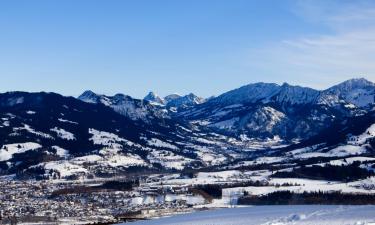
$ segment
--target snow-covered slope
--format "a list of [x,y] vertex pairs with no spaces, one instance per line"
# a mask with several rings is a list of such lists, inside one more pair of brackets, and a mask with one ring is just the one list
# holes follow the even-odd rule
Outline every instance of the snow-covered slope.
[[[368,157],[373,154],[375,118],[372,109],[374,84],[363,79],[353,79],[323,91],[286,84],[281,85],[261,83],[251,84],[223,94],[207,101],[192,94],[184,96],[170,95],[158,103],[136,99],[123,94],[117,94],[113,96],[99,95],[87,90],[77,99],[52,93],[37,93],[11,92],[0,95],[0,173],[18,173],[21,169],[36,175],[42,171],[53,174],[53,168],[60,170],[66,166],[85,176],[127,171],[136,168],[143,170],[177,170],[202,168],[206,167],[213,168],[223,167],[241,159],[246,159],[243,165],[256,165],[260,162],[267,163],[284,163],[286,158],[298,161],[307,159],[341,157]],[[80,157],[87,157],[88,164],[75,159]],[[298,143],[282,149],[281,145],[288,145]],[[158,100],[157,95],[148,96]]]
[[148,101],[153,104],[163,105],[165,104],[165,100],[157,95],[157,94],[153,92],[149,92],[144,98],[144,100]]
[[184,96],[173,98],[168,97],[169,101],[167,103],[167,108],[174,108],[178,110],[181,110],[186,109],[190,107],[193,107],[200,104],[204,103],[205,101],[203,98],[199,97],[192,93],[189,94]]
[[325,90],[321,91],[305,87],[295,86],[285,83],[281,85],[270,83],[258,83],[250,84],[223,94],[211,100],[210,103],[219,103],[222,105],[229,105],[242,103],[242,104],[259,102],[266,103],[272,102],[279,103],[287,103],[291,105],[306,104],[325,104],[329,105],[338,104],[343,100],[348,103],[353,104],[359,107],[364,107],[374,103],[375,88],[375,84],[363,78],[356,79],[350,79]]
[[[180,122],[165,118],[158,118],[145,109],[155,109],[154,105],[141,105],[146,103],[121,94],[110,97],[90,94],[82,97],[87,103],[77,99],[52,93],[34,93],[17,92],[0,94],[0,122],[0,173],[17,173],[23,171],[30,176],[40,176],[64,178],[86,176],[97,176],[116,173],[124,173],[130,170],[181,170],[187,168],[200,168],[225,163],[241,155],[240,150],[227,150],[232,144],[227,138],[207,130],[200,130]],[[226,155],[229,151],[233,155]],[[130,105],[131,111],[127,110]]]
[[[83,101],[88,103],[101,104],[110,107],[115,111],[133,120],[142,120],[145,122],[149,122],[154,119],[158,119],[163,118],[168,116],[163,108],[159,107],[158,102],[155,106],[155,102],[151,102],[147,100],[143,101],[144,100],[139,100],[123,94],[117,94],[113,96],[98,95],[91,91],[86,91],[77,98]],[[148,94],[152,96],[152,93]]]
[[[285,148],[281,148],[273,152],[272,156],[282,157],[286,161],[291,161],[308,160],[312,161],[316,160],[317,162],[323,158],[329,159],[332,158],[340,158],[344,162],[362,161],[361,158],[366,159],[366,157],[374,157],[375,153],[374,149],[375,145],[375,113],[373,111],[365,115],[351,118],[337,122],[330,127],[324,130],[317,135],[311,138],[294,145],[291,145]],[[370,161],[375,161],[375,158],[370,158]]]
[[204,103],[177,113],[177,117],[182,117],[190,122],[216,128],[221,131],[230,133],[239,136],[244,134],[256,138],[266,138],[278,136],[285,140],[302,139],[317,134],[323,129],[329,127],[335,120],[339,120],[349,116],[360,115],[366,112],[374,102],[375,84],[364,79],[352,79],[323,91],[315,90],[310,88],[290,85],[286,83],[282,85],[267,83],[258,83],[247,85],[223,94]]
[[209,224],[222,225],[294,225],[298,224],[305,225],[341,225],[345,224],[350,225],[371,225],[375,223],[375,217],[373,213],[375,206],[335,206],[313,205],[311,206],[264,206],[246,207],[205,211],[182,215],[172,216],[174,217],[158,218],[153,220],[134,222],[133,225],[156,225],[160,224],[169,225],[205,225]]
[[278,93],[275,96],[271,97],[271,101],[273,101],[281,104],[298,105],[306,105],[315,103],[317,98],[318,98],[320,92],[316,90],[309,88],[297,86],[293,86],[286,83],[284,83],[280,88]]
[[309,88],[297,86],[293,86],[286,83],[280,85],[269,83],[257,83],[253,84],[247,85],[235,90],[230,91],[215,98],[209,101],[213,103],[218,103],[222,105],[229,105],[243,103],[241,104],[256,103],[267,103],[272,102],[283,103],[287,103],[292,105],[297,104],[309,104],[314,102],[319,95],[319,91]]
[[357,107],[370,107],[375,101],[375,85],[374,83],[362,78],[354,79],[348,80],[332,87],[322,92],[319,101],[323,104],[332,105],[336,105],[342,102],[346,102],[347,104],[351,104]]
[[276,84],[266,83],[256,83],[254,84],[250,84],[223,94],[209,101],[211,103],[216,103],[222,105],[229,105],[243,103],[255,103],[262,100],[266,101],[280,91],[280,86]]
[[183,96],[180,95],[175,93],[176,94],[171,94],[164,97],[164,99],[167,103],[171,101],[179,98]]
[[121,94],[117,94],[113,96],[100,95],[95,93],[91,91],[86,91],[77,98],[87,103],[98,104],[102,104],[106,106],[110,107],[115,111],[123,115],[128,117],[133,120],[142,120],[145,122],[150,122],[156,119],[167,119],[171,117],[169,115],[181,110],[193,107],[204,102],[204,99],[197,96],[192,93],[184,96],[180,96],[176,94],[168,95],[165,99],[160,97],[156,94],[154,92],[150,92],[143,100],[135,99],[127,95]]

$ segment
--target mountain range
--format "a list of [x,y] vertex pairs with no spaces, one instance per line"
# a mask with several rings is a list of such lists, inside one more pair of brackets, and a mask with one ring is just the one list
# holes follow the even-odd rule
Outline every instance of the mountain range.
[[246,165],[292,163],[298,163],[305,159],[314,160],[374,155],[373,142],[375,115],[373,109],[375,101],[375,84],[364,78],[348,80],[325,90],[319,90],[287,84],[258,83],[250,84],[209,99],[199,97],[192,93],[182,96],[174,93],[163,98],[151,91],[144,99],[137,99],[124,94],[108,96],[86,91],[77,98],[64,96],[54,93],[7,92],[0,95],[0,174],[15,174],[20,178],[68,178],[109,176],[114,174],[147,171],[171,171],[234,168]]

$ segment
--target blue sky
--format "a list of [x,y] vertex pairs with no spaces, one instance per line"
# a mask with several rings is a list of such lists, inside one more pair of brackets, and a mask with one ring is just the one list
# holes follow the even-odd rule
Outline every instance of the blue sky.
[[150,89],[163,96],[172,93],[184,94],[192,92],[205,97],[219,94],[246,84],[260,81],[281,83],[285,82],[322,89],[341,81],[354,77],[364,77],[375,82],[375,1],[319,0],[162,0],[65,0],[61,1],[53,0],[5,0],[0,2],[0,92],[15,90],[28,91],[51,91],[75,96],[87,89],[106,94],[123,93],[138,97],[144,97]]

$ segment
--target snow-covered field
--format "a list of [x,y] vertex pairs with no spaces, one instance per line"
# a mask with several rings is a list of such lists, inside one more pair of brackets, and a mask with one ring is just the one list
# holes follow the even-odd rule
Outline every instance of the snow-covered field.
[[310,206],[261,206],[225,209],[199,212],[152,220],[129,223],[132,225],[157,225],[161,224],[166,225],[290,225],[294,224],[309,225],[375,225],[375,206],[331,206],[314,205]]

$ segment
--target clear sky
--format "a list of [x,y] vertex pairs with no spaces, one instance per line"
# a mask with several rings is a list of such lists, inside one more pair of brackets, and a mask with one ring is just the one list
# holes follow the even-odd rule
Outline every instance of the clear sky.
[[375,1],[321,0],[120,0],[1,0],[0,8],[0,92],[15,90],[26,91],[50,91],[76,96],[87,89],[106,94],[123,93],[141,98],[151,89],[162,96],[172,93],[184,94],[192,92],[205,97],[219,94],[246,84],[260,81],[281,83],[285,82],[322,89],[351,77],[364,77],[375,82]]

